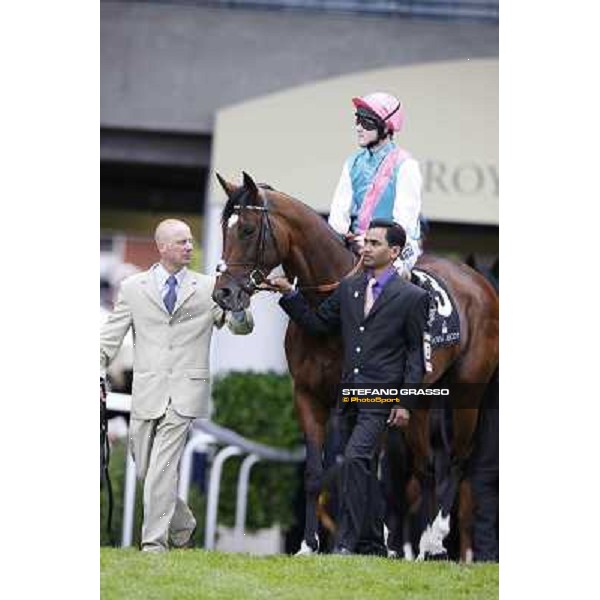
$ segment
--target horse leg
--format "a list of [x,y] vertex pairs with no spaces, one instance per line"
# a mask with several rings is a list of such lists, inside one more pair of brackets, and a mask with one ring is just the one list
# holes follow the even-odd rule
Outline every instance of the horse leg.
[[[460,483],[464,479],[467,463],[473,449],[475,433],[478,424],[480,408],[485,401],[485,395],[490,382],[495,375],[498,363],[497,343],[494,347],[496,352],[490,351],[489,345],[490,340],[497,339],[498,331],[497,319],[483,319],[476,327],[477,334],[471,338],[468,350],[452,372],[448,383],[458,383],[460,392],[455,393],[453,400],[454,407],[452,412],[453,420],[452,459],[450,470],[450,484],[441,500],[441,507],[437,517],[442,527],[446,517],[449,525],[449,516],[456,498]],[[443,543],[443,531],[439,531]]]
[[420,561],[424,560],[426,554],[430,551],[432,531],[432,522],[435,508],[437,504],[435,496],[436,491],[435,486],[435,478],[433,461],[428,466],[427,472],[419,472],[418,479],[421,490],[421,509],[419,513],[419,530],[422,532],[418,543],[419,553],[416,560]]
[[459,495],[458,516],[457,514],[460,543],[460,561],[468,563],[473,562],[473,546],[472,539],[473,517],[473,497],[470,482],[464,478],[459,487]]
[[417,560],[423,560],[429,557],[434,557],[438,559],[446,558],[446,551],[441,542],[449,532],[449,519],[440,520],[439,514],[440,499],[444,497],[448,490],[451,483],[448,475],[450,450],[446,428],[446,416],[443,408],[436,407],[431,409],[429,419],[431,453],[429,459],[429,471],[423,480],[424,488],[424,500],[426,508],[426,523],[419,542],[419,554]]
[[417,409],[412,412],[407,435],[409,443],[414,455],[414,470],[421,487],[422,511],[424,518],[424,526],[419,543],[419,554],[416,560],[423,560],[428,555],[445,555],[445,550],[438,538],[444,538],[449,531],[449,516],[443,520],[438,517],[431,523],[435,508],[438,504],[436,497],[435,457],[431,455],[431,435],[432,429],[431,418],[437,416],[428,409]]
[[403,524],[403,553],[405,560],[415,560],[414,548],[417,548],[419,539],[418,532],[423,530],[425,527],[423,511],[423,490],[420,482],[416,475],[412,475],[405,488],[405,492],[408,509],[405,516]]
[[385,447],[385,453],[381,464],[382,480],[386,502],[386,512],[384,528],[385,543],[388,550],[388,557],[402,556],[408,534],[409,514],[409,505],[406,489],[411,475],[409,461],[409,451],[403,430],[391,429],[387,432]]
[[305,523],[303,540],[296,556],[312,554],[319,551],[318,521],[317,506],[319,494],[321,490],[323,471],[323,450],[328,412],[307,392],[295,390],[295,401],[299,422],[304,433],[306,449],[306,464],[304,480],[306,505],[305,512]]
[[[428,558],[434,560],[445,559],[448,555],[443,543],[450,530],[450,515],[457,495],[458,487],[464,476],[466,461],[469,455],[471,443],[477,422],[478,409],[453,409],[453,415],[454,436],[452,455],[449,470],[444,478],[445,484],[438,499],[438,510],[432,525],[424,532],[420,544],[419,561]],[[437,478],[442,474],[437,473]]]

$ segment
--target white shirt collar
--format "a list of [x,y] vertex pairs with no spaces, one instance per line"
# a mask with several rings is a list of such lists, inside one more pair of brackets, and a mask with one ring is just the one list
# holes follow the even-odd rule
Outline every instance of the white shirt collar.
[[[155,264],[152,268],[159,291],[162,292],[167,285],[167,280],[171,274],[163,266],[160,262]],[[184,265],[178,272],[174,273],[174,275],[177,281],[177,288],[180,287],[185,277],[187,269]]]

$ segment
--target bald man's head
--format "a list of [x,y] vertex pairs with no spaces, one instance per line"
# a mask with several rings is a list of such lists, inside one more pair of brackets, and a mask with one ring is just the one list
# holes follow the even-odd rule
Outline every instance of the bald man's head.
[[155,239],[156,243],[167,242],[171,240],[173,236],[183,229],[189,230],[189,226],[183,221],[176,219],[165,219],[158,224],[155,231]]
[[161,258],[161,262],[169,272],[176,272],[184,266],[188,265],[191,260],[193,245],[193,240],[189,226],[185,222],[175,219],[166,219],[159,223],[155,231],[155,241]]

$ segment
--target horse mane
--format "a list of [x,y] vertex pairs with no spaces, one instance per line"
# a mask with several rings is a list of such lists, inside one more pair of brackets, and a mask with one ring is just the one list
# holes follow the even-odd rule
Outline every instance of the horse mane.
[[332,228],[327,219],[323,218],[321,214],[309,205],[295,198],[284,192],[275,189],[265,184],[261,184],[260,187],[273,191],[291,202],[296,203],[303,209],[314,216],[318,222],[328,230],[332,238],[334,238],[344,249],[348,250],[344,241],[338,233]]
[[[265,183],[256,184],[260,189],[274,192],[279,196],[292,203],[296,203],[303,209],[314,216],[329,232],[332,238],[336,240],[343,248],[347,250],[344,242],[339,235],[329,224],[327,220],[323,218],[321,214],[308,205],[284,192],[280,191]],[[222,211],[221,218],[221,225],[225,224],[234,213],[236,206],[245,207],[255,205],[252,201],[252,196],[245,187],[242,186],[233,192],[229,197]]]

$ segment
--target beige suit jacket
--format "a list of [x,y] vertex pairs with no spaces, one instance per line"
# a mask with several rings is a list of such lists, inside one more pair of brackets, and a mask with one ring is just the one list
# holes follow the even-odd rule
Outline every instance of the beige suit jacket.
[[210,410],[210,386],[209,353],[213,326],[221,327],[225,322],[234,334],[247,334],[253,330],[252,314],[246,310],[244,319],[238,320],[222,310],[211,298],[216,278],[188,270],[177,293],[177,300],[172,316],[168,313],[157,288],[153,272],[149,270],[132,276],[122,282],[114,309],[100,332],[100,376],[105,376],[106,368],[117,352],[128,330],[132,328],[134,344],[132,406],[131,411],[132,417],[142,419],[157,419],[164,413],[170,400],[179,415],[191,417],[208,417]]

